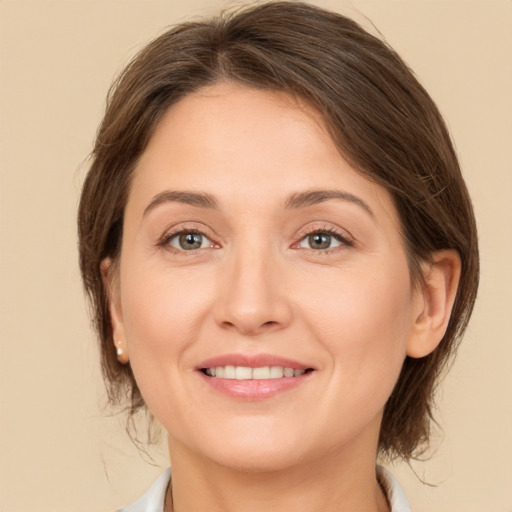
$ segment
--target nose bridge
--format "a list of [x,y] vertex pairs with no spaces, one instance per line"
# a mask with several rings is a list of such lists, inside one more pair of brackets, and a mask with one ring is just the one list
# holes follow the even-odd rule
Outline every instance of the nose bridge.
[[271,330],[282,328],[289,322],[291,315],[290,305],[287,299],[283,285],[283,280],[279,273],[278,255],[267,236],[264,241],[259,237],[251,237],[251,240],[240,241],[232,247],[229,255],[224,262],[224,267],[221,273],[219,286],[221,291],[217,307],[217,322],[225,328],[235,329],[246,335],[255,335]]

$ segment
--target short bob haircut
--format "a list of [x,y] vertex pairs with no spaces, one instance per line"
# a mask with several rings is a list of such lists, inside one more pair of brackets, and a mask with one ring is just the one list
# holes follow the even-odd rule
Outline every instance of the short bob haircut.
[[146,407],[129,365],[120,365],[115,354],[107,294],[99,267],[103,259],[111,258],[115,264],[120,255],[123,229],[123,217],[134,169],[157,124],[169,107],[200,88],[216,83],[229,81],[261,90],[283,92],[309,105],[321,114],[332,138],[344,158],[363,175],[389,190],[398,212],[413,285],[422,286],[420,264],[427,261],[436,250],[455,249],[460,256],[462,265],[460,283],[445,337],[432,353],[421,359],[406,358],[397,383],[385,407],[379,442],[380,456],[409,460],[422,452],[429,442],[435,386],[447,367],[469,320],[477,292],[479,269],[476,227],[471,203],[448,131],[435,104],[407,66],[387,44],[364,30],[349,18],[297,1],[274,1],[240,9],[209,20],[181,24],[169,30],[145,47],[126,68],[114,83],[108,95],[106,111],[98,132],[80,202],[78,220],[80,266],[85,288],[92,305],[93,317],[101,345],[102,368],[111,405],[127,404],[131,414]]

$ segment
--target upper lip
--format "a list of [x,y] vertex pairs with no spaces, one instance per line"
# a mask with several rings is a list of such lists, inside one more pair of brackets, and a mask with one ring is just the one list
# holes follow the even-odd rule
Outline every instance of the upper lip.
[[276,366],[301,370],[311,369],[312,367],[294,360],[276,355],[270,354],[255,354],[251,355],[234,353],[232,354],[226,354],[210,358],[200,363],[196,368],[198,370],[209,368],[226,366],[230,365],[235,366],[241,366],[255,368],[269,366]]

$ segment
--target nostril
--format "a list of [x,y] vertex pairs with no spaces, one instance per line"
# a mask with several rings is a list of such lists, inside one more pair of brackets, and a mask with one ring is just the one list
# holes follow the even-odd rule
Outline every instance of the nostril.
[[230,330],[235,329],[235,330],[237,329],[235,324],[233,322],[225,321],[223,322],[222,322],[221,326],[226,329]]
[[227,330],[235,330],[239,331],[244,334],[249,335],[256,335],[261,334],[264,332],[270,331],[280,326],[280,322],[272,320],[261,323],[250,318],[241,318],[237,321],[232,321],[226,320],[222,322],[221,327]]

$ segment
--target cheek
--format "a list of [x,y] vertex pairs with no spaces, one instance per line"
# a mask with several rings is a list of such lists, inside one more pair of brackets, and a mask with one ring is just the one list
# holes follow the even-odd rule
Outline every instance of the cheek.
[[[205,305],[211,295],[203,276],[188,270],[171,272],[167,269],[157,269],[150,267],[138,266],[138,271],[133,271],[122,277],[123,286],[121,291],[123,315],[130,359],[133,367],[145,372],[151,372],[164,361],[172,360],[174,364],[179,364],[178,358],[197,337],[202,324],[201,318],[207,313]],[[137,268],[134,264],[127,268]],[[144,361],[144,365],[140,365],[139,361]]]
[[369,265],[359,271],[355,269],[332,276],[324,281],[323,286],[318,286],[303,295],[307,301],[303,310],[308,329],[312,331],[330,355],[333,374],[341,389],[350,389],[354,396],[362,398],[364,394],[374,392],[386,400],[392,390],[406,355],[406,342],[409,335],[412,297],[407,264],[400,265],[391,264],[384,268],[373,268]]
[[[121,297],[129,359],[138,386],[147,405],[154,415],[167,427],[172,426],[181,417],[186,417],[192,412],[188,409],[193,403],[187,392],[183,376],[187,374],[190,367],[190,354],[193,350],[194,342],[200,337],[208,307],[206,305],[211,295],[203,276],[196,275],[191,271],[179,272],[143,265],[125,265],[131,270],[121,277],[122,281]],[[190,400],[182,400],[186,396]]]

